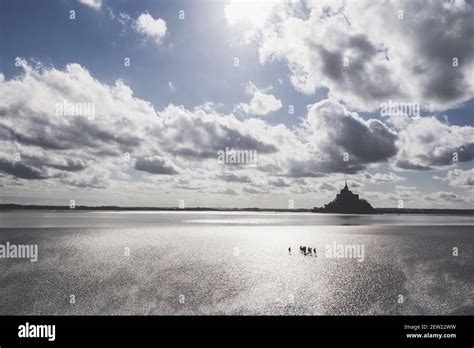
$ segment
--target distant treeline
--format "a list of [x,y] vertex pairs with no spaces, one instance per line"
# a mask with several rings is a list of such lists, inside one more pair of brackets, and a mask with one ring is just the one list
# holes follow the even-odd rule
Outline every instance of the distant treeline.
[[439,214],[460,215],[474,215],[474,209],[436,209],[414,208],[376,208],[377,212],[383,214]]
[[[3,204],[0,204],[0,210],[86,210],[119,211],[233,211],[256,212],[311,212],[318,213],[318,209],[288,209],[266,208],[220,208],[198,207],[181,208],[175,207],[131,207],[109,206],[77,206],[73,209],[68,206],[40,205]],[[402,208],[377,208],[376,211],[379,214],[432,214],[455,215],[474,215],[474,209],[446,209]]]
[[72,209],[68,206],[40,205],[3,204],[0,204],[0,210],[97,210],[116,211],[249,211],[257,212],[261,211],[270,212],[311,212],[311,209],[289,209],[267,208],[223,208],[201,207],[191,207],[187,208],[171,207],[131,207],[109,206],[76,206]]

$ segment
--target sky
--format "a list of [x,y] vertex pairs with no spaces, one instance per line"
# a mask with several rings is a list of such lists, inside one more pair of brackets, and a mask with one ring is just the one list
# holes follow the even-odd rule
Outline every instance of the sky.
[[359,1],[242,1],[0,0],[0,203],[76,205],[115,205],[126,206],[307,208],[321,206],[333,199],[347,179],[350,188],[376,207],[433,208],[474,208],[474,2],[461,0]]

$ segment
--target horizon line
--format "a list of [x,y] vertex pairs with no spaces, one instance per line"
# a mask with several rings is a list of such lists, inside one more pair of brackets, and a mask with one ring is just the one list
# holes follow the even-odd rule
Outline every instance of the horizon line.
[[[37,209],[73,210],[135,210],[180,211],[193,211],[197,210],[206,211],[260,211],[291,212],[302,212],[323,213],[316,210],[320,207],[306,208],[270,208],[248,207],[239,208],[237,207],[201,207],[197,206],[193,207],[183,207],[143,206],[126,206],[104,205],[89,206],[87,205],[77,205],[73,208],[67,205],[36,204],[32,204],[0,203],[0,210],[9,210],[30,209],[32,210]],[[472,214],[474,215],[474,209],[444,208],[408,208],[386,207],[373,208],[381,213],[404,212],[404,213],[417,212],[429,213],[430,212],[456,212]],[[343,213],[327,213],[330,214],[345,214]]]

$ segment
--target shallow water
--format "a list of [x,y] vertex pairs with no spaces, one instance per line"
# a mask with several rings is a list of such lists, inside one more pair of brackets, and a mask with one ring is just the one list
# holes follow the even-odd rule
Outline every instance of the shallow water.
[[[0,213],[0,243],[37,244],[39,250],[38,263],[24,259],[0,259],[0,314],[269,314],[273,315],[340,314],[474,314],[474,217],[406,215],[350,216],[280,213],[138,212],[88,212],[17,211]],[[335,244],[364,246],[363,260],[359,257],[330,258],[324,251]],[[300,245],[316,248],[318,256],[305,256],[298,251]],[[457,257],[452,254],[455,247],[460,251]],[[75,304],[70,303],[71,295],[75,295]]]

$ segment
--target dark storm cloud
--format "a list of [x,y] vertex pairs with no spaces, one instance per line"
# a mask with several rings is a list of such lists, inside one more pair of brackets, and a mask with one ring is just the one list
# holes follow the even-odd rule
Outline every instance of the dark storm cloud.
[[[336,50],[331,51],[321,44],[312,43],[310,47],[319,53],[312,59],[320,59],[322,63],[322,73],[327,77],[337,83],[339,89],[356,92],[362,98],[376,100],[382,100],[399,93],[398,86],[389,80],[391,72],[386,67],[378,66],[374,69],[370,61],[375,58],[379,52],[365,34],[359,34],[347,38],[341,46]],[[352,53],[349,59],[343,54],[348,51]],[[344,59],[347,58],[347,66],[344,66]],[[380,81],[385,81],[381,85]]]
[[60,156],[60,161],[56,161],[52,158],[45,157],[36,157],[28,155],[24,155],[22,158],[27,164],[32,165],[36,167],[46,167],[68,172],[78,172],[83,170],[87,168],[86,163],[80,159],[64,158]]
[[14,129],[5,125],[0,126],[10,133],[12,139],[23,144],[37,146],[47,150],[65,150],[74,148],[74,145],[70,138],[70,134],[66,135],[59,132],[53,132],[51,128],[35,125],[33,119],[28,127],[29,128],[19,129],[20,128]]
[[226,148],[240,150],[254,150],[261,154],[267,154],[276,153],[279,149],[273,144],[267,143],[259,139],[238,121],[234,118],[215,115],[201,114],[202,110],[192,113],[182,108],[173,106],[168,106],[161,114],[166,121],[166,128],[159,128],[152,130],[153,134],[161,141],[161,145],[165,148],[167,152],[177,156],[188,158],[203,159],[213,159],[217,158],[218,151],[224,151]]
[[325,48],[320,46],[313,45],[314,48],[319,50],[319,53],[322,59],[323,67],[323,72],[330,78],[337,81],[342,81],[344,77],[343,68],[343,57],[341,53],[337,51],[336,52],[332,52]]
[[[421,170],[428,170],[432,169],[437,166],[447,166],[451,165],[456,162],[468,162],[474,160],[474,143],[462,147],[441,149],[435,154],[431,153],[431,154],[424,155],[422,154],[417,157],[417,160],[430,165],[425,166],[417,164],[412,163],[408,160],[401,159],[396,162],[397,166],[402,169]],[[454,161],[454,154],[457,154],[457,161]]]
[[66,159],[60,158],[60,161],[53,162],[55,161],[46,157],[36,157],[28,155],[23,155],[19,161],[8,161],[4,159],[0,159],[0,170],[15,177],[23,179],[34,180],[41,180],[51,178],[57,178],[64,177],[65,174],[58,172],[51,172],[48,168],[54,169],[58,171],[71,172],[80,172],[87,168],[85,164],[82,160]]
[[35,180],[47,179],[49,176],[44,175],[41,170],[24,164],[20,162],[7,161],[3,159],[0,159],[0,171],[18,178],[24,179]]
[[366,165],[358,163],[356,164],[343,161],[342,156],[339,152],[335,151],[333,156],[328,156],[334,160],[319,161],[315,160],[305,161],[290,161],[287,176],[295,178],[299,178],[310,177],[315,178],[324,177],[334,173],[355,174],[364,169]]
[[148,157],[141,157],[136,160],[135,165],[135,169],[153,174],[171,175],[178,174],[177,169],[171,164],[163,158],[158,156],[152,156]]
[[434,169],[455,164],[459,162],[469,162],[474,160],[474,127],[466,126],[462,127],[458,126],[451,126],[438,120],[436,117],[425,117],[414,120],[400,132],[398,145],[399,144],[400,150],[396,159],[395,164],[398,168],[410,170],[427,170]]
[[[100,142],[108,144],[116,144],[123,147],[125,149],[131,149],[139,146],[142,140],[133,131],[134,127],[132,122],[128,121],[124,122],[120,125],[124,129],[108,129],[99,123],[90,121],[85,118],[79,117],[72,128],[73,135],[75,135],[78,142],[85,138],[86,142],[84,145],[88,145],[93,146]],[[123,131],[127,128],[127,132]]]
[[179,149],[173,151],[177,154],[188,156],[193,156],[199,158],[217,158],[217,152],[226,148],[231,148],[245,150],[255,150],[259,153],[264,154],[274,153],[278,150],[274,145],[265,143],[257,139],[251,135],[245,134],[236,129],[232,129],[226,126],[214,124],[197,122],[194,129],[187,129],[173,139],[175,144],[180,144],[186,141],[191,141],[193,145],[198,151],[187,148],[183,151]]
[[[467,64],[471,64],[474,57],[474,14],[472,3],[468,3],[466,11],[455,10],[444,10],[440,8],[429,17],[417,22],[416,27],[412,34],[415,36],[419,54],[430,64],[429,73],[423,75],[428,80],[424,86],[423,95],[427,98],[432,98],[444,102],[455,100],[469,92],[468,79],[472,79],[473,75],[465,68]],[[459,67],[453,67],[453,60],[456,56]]]
[[187,158],[204,159],[216,158],[217,154],[216,152],[208,151],[197,151],[193,149],[189,148],[181,148],[179,149],[173,150],[170,152],[174,155],[175,155]]
[[311,159],[303,161],[296,159],[290,161],[288,175],[292,177],[319,177],[329,173],[339,173],[354,174],[365,168],[367,164],[386,161],[397,154],[398,150],[396,143],[398,138],[396,134],[380,121],[372,119],[365,121],[356,114],[350,112],[340,103],[330,100],[325,100],[311,106],[304,127],[304,131],[312,146],[314,154]]
[[[397,139],[397,135],[388,129],[384,124],[377,120],[370,120],[365,123],[358,119],[350,117],[345,117],[340,120],[339,125],[334,124],[332,130],[335,130],[331,138],[335,146],[339,146],[343,150],[349,154],[349,162],[364,163],[371,163],[385,161],[397,153],[397,149],[395,142]],[[350,156],[355,156],[355,160],[351,160]]]
[[453,159],[455,154],[457,154],[457,162],[468,162],[474,160],[474,143],[470,143],[462,147],[451,148],[447,148],[442,150],[437,153],[418,157],[426,163],[429,163],[433,166],[445,166],[450,165],[454,163]]
[[[354,109],[373,112],[390,99],[420,103],[423,108],[429,110],[446,110],[472,99],[474,95],[474,86],[472,73],[474,53],[474,7],[473,1],[428,1],[424,0],[396,1],[362,1],[343,2],[309,2],[304,4],[312,14],[306,18],[295,19],[290,7],[286,12],[279,9],[279,13],[261,29],[262,35],[255,36],[258,45],[261,63],[271,62],[276,59],[286,61],[291,74],[291,82],[296,89],[306,94],[314,94],[321,87],[329,88],[329,97],[342,101]],[[453,58],[458,59],[458,66],[453,66]]]
[[[23,144],[30,145],[34,145],[44,149],[57,150],[66,150],[84,147],[96,148],[104,144],[109,146],[114,144],[124,151],[130,150],[140,145],[141,139],[137,136],[129,132],[125,133],[119,130],[111,128],[107,129],[99,123],[89,120],[85,117],[70,117],[67,121],[60,119],[55,122],[47,120],[47,116],[39,117],[37,115],[28,117],[28,123],[21,119],[15,128],[5,125],[0,125],[4,129],[11,134],[11,138]],[[128,128],[127,124],[123,125]]]

